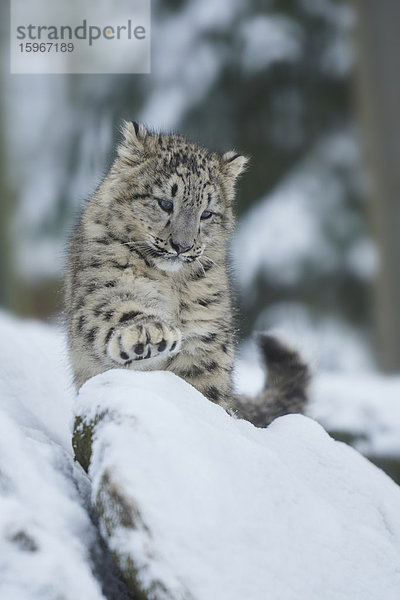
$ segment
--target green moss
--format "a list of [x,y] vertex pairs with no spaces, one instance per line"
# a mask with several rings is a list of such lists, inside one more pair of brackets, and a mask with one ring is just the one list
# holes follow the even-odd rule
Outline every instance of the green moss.
[[[151,539],[151,533],[142,518],[138,508],[133,499],[125,496],[123,490],[113,478],[109,471],[104,471],[96,500],[96,510],[103,523],[107,537],[112,537],[115,529],[125,528],[127,532],[138,531],[139,535],[146,535]],[[149,588],[144,589],[140,582],[139,571],[130,555],[113,551],[112,555],[120,570],[125,582],[137,600],[173,600],[172,596],[162,583],[158,581],[153,582]]]
[[88,472],[91,459],[92,451],[93,436],[97,425],[105,416],[106,412],[104,412],[88,424],[80,417],[75,418],[72,442],[75,458],[81,465],[86,472]]
[[[134,532],[151,540],[152,535],[150,530],[145,523],[133,498],[126,494],[124,489],[109,469],[105,469],[98,489],[95,504],[95,509],[103,527],[103,536],[108,544],[117,530],[121,534],[121,529],[125,530],[127,536]],[[144,588],[140,571],[130,554],[113,550],[111,554],[121,573],[123,579],[136,600],[174,600],[175,598],[161,581],[155,580]],[[107,414],[112,419],[111,413],[104,412],[88,423],[81,417],[76,417],[74,425],[73,440],[73,446],[75,458],[88,473],[92,455],[92,446],[97,427]],[[180,600],[190,600],[192,597],[188,591],[182,588],[179,593]],[[147,560],[152,560],[151,554],[147,554]],[[146,561],[146,555],[142,558]]]

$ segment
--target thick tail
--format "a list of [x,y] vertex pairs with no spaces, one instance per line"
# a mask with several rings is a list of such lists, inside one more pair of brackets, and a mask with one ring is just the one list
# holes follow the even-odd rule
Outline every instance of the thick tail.
[[255,398],[240,396],[235,396],[235,414],[240,418],[246,419],[258,427],[265,427],[277,417],[292,413],[304,413],[308,401],[307,393],[310,376],[309,368],[296,351],[288,348],[284,344],[274,337],[266,334],[259,334],[257,340],[264,359],[265,365],[268,371],[268,384]]

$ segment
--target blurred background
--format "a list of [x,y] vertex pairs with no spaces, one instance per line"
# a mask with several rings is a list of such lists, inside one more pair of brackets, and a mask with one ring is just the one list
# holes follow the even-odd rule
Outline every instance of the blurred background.
[[313,392],[313,415],[339,438],[351,442],[396,477],[400,477],[400,379],[394,375],[400,371],[400,170],[397,163],[400,155],[399,109],[400,105],[400,4],[393,0],[357,0],[217,0],[152,0],[152,71],[150,75],[9,75],[8,7],[1,1],[0,143],[0,301],[3,309],[20,316],[55,321],[61,310],[64,251],[77,212],[96,187],[112,161],[122,119],[143,121],[151,128],[178,132],[215,150],[237,149],[251,157],[250,168],[239,183],[237,205],[238,227],[232,243],[241,355],[237,384],[245,389],[259,385],[260,372],[250,338],[253,330],[278,328],[302,348],[317,374]]

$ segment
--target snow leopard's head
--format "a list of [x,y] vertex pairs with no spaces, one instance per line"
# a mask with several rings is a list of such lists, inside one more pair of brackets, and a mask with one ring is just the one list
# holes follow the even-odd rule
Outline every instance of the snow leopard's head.
[[177,271],[185,264],[196,261],[218,258],[218,252],[225,249],[227,238],[233,227],[234,222],[232,208],[235,181],[246,165],[247,159],[235,152],[217,153],[188,142],[180,136],[151,133],[144,126],[125,121],[123,129],[124,140],[118,149],[118,155],[110,172],[107,187],[107,195],[110,200],[109,211],[109,227],[131,244],[132,250],[144,257],[158,268],[167,271]]

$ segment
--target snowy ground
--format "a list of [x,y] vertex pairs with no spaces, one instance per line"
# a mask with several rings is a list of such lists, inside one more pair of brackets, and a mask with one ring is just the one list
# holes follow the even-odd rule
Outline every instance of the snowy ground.
[[9,600],[52,600],[56,598],[98,600],[103,598],[99,585],[93,577],[89,561],[90,549],[96,537],[96,533],[87,514],[77,488],[79,482],[84,485],[83,477],[73,463],[70,428],[72,394],[65,366],[64,350],[61,336],[51,328],[35,323],[19,323],[1,314],[0,319],[0,566],[0,597]]
[[[73,463],[70,433],[74,396],[70,384],[61,334],[49,326],[20,322],[0,313],[0,598],[23,600],[126,598],[125,594],[104,595],[94,573],[98,532],[88,515],[87,502],[99,499],[105,472],[110,474],[119,491],[128,498],[144,526],[127,531],[109,528],[106,538],[113,551],[133,559],[140,568],[139,579],[144,589],[157,580],[173,592],[173,598],[183,598],[185,589],[196,599],[255,599],[270,597],[276,600],[313,599],[396,599],[400,596],[400,518],[398,512],[400,490],[392,481],[353,450],[330,439],[319,425],[301,416],[283,417],[266,430],[255,429],[248,423],[233,420],[182,381],[168,373],[153,374],[112,371],[91,380],[84,387],[77,407],[87,419],[107,410],[109,415],[98,426],[91,469],[92,486],[78,465]],[[321,375],[315,380],[313,414],[343,429],[348,422],[369,432],[376,451],[394,451],[399,430],[394,401],[400,388],[399,380],[360,377]]]

